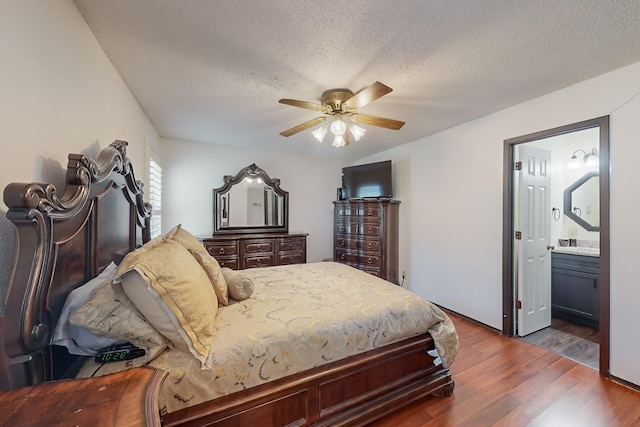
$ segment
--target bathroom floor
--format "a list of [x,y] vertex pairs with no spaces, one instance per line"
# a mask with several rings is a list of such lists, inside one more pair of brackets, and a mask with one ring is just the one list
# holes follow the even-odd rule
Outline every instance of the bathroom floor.
[[552,318],[551,326],[521,338],[522,339],[537,346],[541,347],[598,370],[599,366],[599,331],[591,328],[566,321],[562,319]]

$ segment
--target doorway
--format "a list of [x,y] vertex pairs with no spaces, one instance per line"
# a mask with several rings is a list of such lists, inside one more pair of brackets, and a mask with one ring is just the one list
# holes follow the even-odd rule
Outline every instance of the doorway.
[[[512,336],[517,334],[518,310],[522,310],[522,303],[515,287],[518,274],[518,260],[515,252],[519,243],[516,233],[518,223],[515,204],[517,195],[516,177],[514,172],[520,145],[562,136],[566,137],[576,132],[590,130],[594,131],[598,138],[597,147],[583,147],[578,154],[586,162],[589,153],[597,153],[600,162],[595,168],[599,177],[599,198],[593,208],[599,212],[599,266],[594,273],[598,281],[597,299],[599,303],[598,311],[599,349],[599,369],[602,376],[609,378],[609,307],[610,303],[609,288],[610,255],[609,242],[609,116],[594,119],[509,139],[504,141],[503,186],[503,335]],[[572,211],[570,206],[565,206],[564,199],[561,203],[556,202],[551,214],[556,215]],[[562,243],[566,239],[557,239],[559,242],[549,242],[549,248]],[[567,244],[576,243],[570,241],[578,236],[566,235]]]

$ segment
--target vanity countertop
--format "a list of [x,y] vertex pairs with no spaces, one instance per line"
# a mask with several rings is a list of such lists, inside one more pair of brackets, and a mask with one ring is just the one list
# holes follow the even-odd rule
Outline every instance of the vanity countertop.
[[556,246],[553,250],[554,252],[580,255],[596,257],[599,257],[600,253],[600,248],[586,247],[561,246]]

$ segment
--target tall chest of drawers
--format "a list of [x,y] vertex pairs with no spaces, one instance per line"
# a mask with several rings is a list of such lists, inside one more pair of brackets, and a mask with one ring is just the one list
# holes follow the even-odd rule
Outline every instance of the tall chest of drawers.
[[334,261],[344,263],[394,283],[398,284],[398,244],[399,200],[343,200],[334,202]]
[[216,235],[200,239],[207,250],[218,262],[223,267],[227,267],[233,270],[279,265],[306,263],[306,233],[266,233],[262,234],[230,234]]

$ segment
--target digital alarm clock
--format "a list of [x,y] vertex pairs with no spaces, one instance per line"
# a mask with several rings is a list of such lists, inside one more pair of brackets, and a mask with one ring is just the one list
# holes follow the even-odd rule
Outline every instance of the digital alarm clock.
[[125,343],[123,344],[118,344],[100,349],[94,359],[95,363],[104,363],[115,362],[134,359],[143,356],[147,353],[144,349],[137,347],[130,343]]

